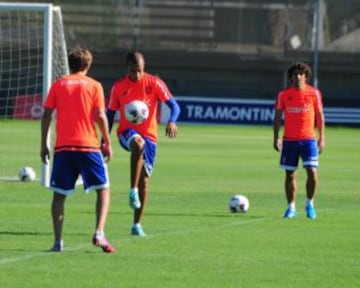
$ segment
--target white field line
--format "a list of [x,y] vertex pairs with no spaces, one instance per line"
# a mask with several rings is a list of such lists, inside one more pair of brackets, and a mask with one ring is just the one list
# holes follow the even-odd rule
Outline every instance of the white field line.
[[[13,257],[0,259],[0,266],[20,261],[28,260],[36,257],[47,256],[50,254],[61,254],[61,252],[52,252],[42,251],[40,252],[29,253],[22,256],[17,257]],[[144,237],[145,239],[161,237],[162,236],[167,236],[185,234],[196,232],[208,230],[213,230],[213,227],[207,226],[208,227],[201,228],[197,227],[189,229],[168,232],[162,233],[164,232],[157,233]],[[245,221],[226,223],[223,225],[219,225],[218,228],[222,228],[234,226],[250,224],[256,222],[260,222],[272,219],[272,217],[267,217],[269,218],[254,219],[247,221]],[[89,244],[85,244],[83,245],[79,245],[75,247],[65,248],[65,251],[79,251],[89,246]],[[121,239],[121,242],[127,242],[132,240],[135,236],[130,236]]]
[[[214,226],[204,226],[202,227],[196,227],[188,229],[174,231],[155,233],[147,236],[143,239],[155,238],[165,236],[179,235],[183,234],[198,233],[199,231],[214,230]],[[49,252],[43,251],[41,252],[29,253],[22,256],[17,257],[0,259],[0,266],[16,262],[21,261],[27,260],[35,257],[46,256],[50,254],[62,254],[58,252]],[[278,216],[266,217],[254,219],[250,219],[246,221],[242,220],[237,222],[235,218],[231,222],[227,222],[222,225],[217,225],[218,229],[221,229],[229,227],[246,225],[256,223],[268,221],[274,219],[281,218],[281,215]],[[89,244],[84,244],[69,248],[66,248],[66,251],[79,251],[89,246]],[[336,210],[335,208],[326,208],[319,210],[323,213],[330,212]],[[121,242],[127,242],[132,240],[135,236],[130,236],[121,239]],[[358,209],[360,205],[355,205],[349,209]]]

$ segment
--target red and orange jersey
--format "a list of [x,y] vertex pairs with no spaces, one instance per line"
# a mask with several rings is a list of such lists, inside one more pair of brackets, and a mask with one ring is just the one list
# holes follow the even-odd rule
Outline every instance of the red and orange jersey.
[[[117,132],[118,136],[125,130],[130,129],[134,129],[139,132],[142,136],[146,137],[155,142],[157,141],[157,129],[158,125],[157,118],[157,112],[159,101],[165,102],[173,97],[166,85],[161,79],[148,73],[145,73],[139,81],[135,82],[132,81],[126,76],[117,81],[113,86],[111,90],[108,108],[113,111],[119,111],[120,115],[120,120]],[[125,105],[134,100],[140,100],[146,103],[149,108],[149,117],[141,124],[135,124],[126,120],[125,115]]]
[[305,88],[300,90],[293,87],[290,87],[283,90],[278,95],[275,108],[284,112],[284,133],[283,138],[287,140],[303,140],[316,138],[315,125],[315,116],[317,111],[323,108],[321,92],[319,90],[307,84]]
[[55,151],[65,150],[69,151],[98,151],[100,147],[100,143],[97,134],[95,126],[94,117],[96,109],[105,109],[105,102],[103,89],[100,83],[85,75],[77,73],[65,76],[54,82],[50,89],[48,96],[43,105],[44,108],[56,109],[56,134]]

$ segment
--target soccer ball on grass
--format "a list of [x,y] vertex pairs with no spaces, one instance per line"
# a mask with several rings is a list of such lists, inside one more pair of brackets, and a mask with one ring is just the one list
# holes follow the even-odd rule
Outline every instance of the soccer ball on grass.
[[243,195],[234,195],[230,197],[229,204],[228,203],[230,211],[230,212],[235,213],[242,212],[240,213],[245,213],[248,211],[249,207],[249,201],[247,197]]
[[20,181],[34,181],[36,178],[36,174],[33,168],[31,167],[22,167],[19,172],[18,176],[19,176]]
[[125,105],[125,118],[130,122],[136,124],[140,124],[142,123],[148,118],[149,114],[149,109],[146,103],[142,101],[138,100],[135,100]]

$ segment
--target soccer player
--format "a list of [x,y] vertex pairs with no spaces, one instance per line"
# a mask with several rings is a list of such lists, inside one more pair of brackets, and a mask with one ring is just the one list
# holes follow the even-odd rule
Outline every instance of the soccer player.
[[[141,222],[148,195],[148,191],[149,179],[152,174],[155,162],[157,145],[157,112],[159,101],[165,102],[170,109],[170,116],[164,134],[170,138],[176,138],[178,130],[176,122],[180,113],[180,109],[178,104],[165,84],[160,78],[145,72],[145,61],[143,55],[139,52],[129,52],[126,57],[127,74],[119,80],[112,86],[107,112],[110,129],[111,129],[116,111],[120,111],[120,118],[119,125],[117,129],[117,135],[120,145],[126,150],[130,152],[130,179],[129,202],[130,206],[134,211],[133,224],[131,228],[131,234],[137,236],[146,236],[141,226]],[[135,124],[128,121],[125,117],[125,105],[134,100],[140,100],[146,103],[149,109],[149,116],[142,124]]]
[[[273,126],[273,146],[276,151],[281,151],[280,160],[280,167],[285,170],[285,191],[288,204],[288,207],[284,215],[285,218],[293,218],[297,216],[296,205],[296,195],[297,189],[296,174],[299,158],[301,158],[303,166],[306,170],[307,175],[306,184],[306,197],[305,210],[309,219],[316,219],[316,212],[314,206],[314,199],[318,184],[318,174],[317,170],[319,162],[319,155],[323,150],[325,146],[325,123],[322,100],[322,96],[319,90],[309,85],[308,82],[311,77],[311,70],[309,66],[304,63],[296,62],[289,67],[287,73],[291,86],[283,90],[278,94],[275,106],[275,114]],[[282,140],[279,135],[282,119],[284,115],[284,130]]]
[[[40,155],[43,162],[47,164],[50,154],[50,150],[47,143],[47,137],[53,113],[56,109],[56,138],[54,150],[54,157],[50,184],[50,188],[54,193],[51,207],[55,242],[50,251],[59,252],[63,250],[62,232],[64,217],[64,205],[66,198],[74,192],[76,180],[81,174],[85,191],[96,190],[97,194],[96,209],[96,221],[95,230],[92,241],[95,246],[101,247],[104,252],[112,254],[115,250],[105,238],[104,232],[110,201],[110,192],[107,168],[103,156],[103,154],[108,162],[112,156],[112,150],[107,119],[105,111],[105,101],[103,89],[100,83],[86,75],[92,63],[92,55],[90,51],[83,49],[77,49],[69,53],[68,60],[71,73],[54,82],[43,105],[44,109],[41,124],[41,148]],[[103,145],[101,146],[96,130],[97,123],[103,140]]]

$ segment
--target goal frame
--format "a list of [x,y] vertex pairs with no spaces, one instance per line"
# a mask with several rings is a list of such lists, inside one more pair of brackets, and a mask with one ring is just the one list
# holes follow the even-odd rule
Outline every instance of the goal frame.
[[[14,3],[0,2],[0,10],[13,11],[28,11],[43,12],[43,47],[42,80],[42,93],[41,97],[43,103],[46,98],[50,87],[52,82],[52,73],[53,51],[53,13],[55,10],[59,10],[59,14],[61,18],[61,10],[59,6],[55,6],[50,3]],[[42,186],[49,187],[50,185],[50,163],[42,163],[41,170],[40,182]],[[49,147],[50,147],[51,143],[51,126],[46,140]],[[64,43],[65,47],[61,47],[66,51],[66,43]]]

